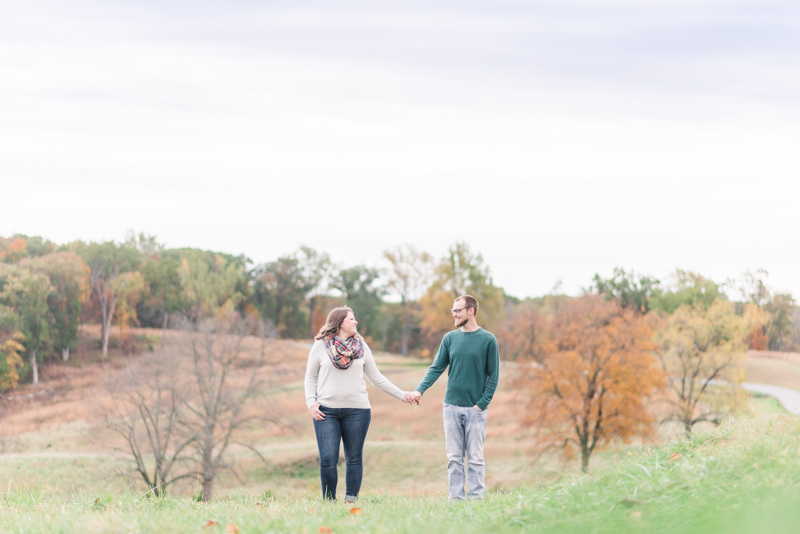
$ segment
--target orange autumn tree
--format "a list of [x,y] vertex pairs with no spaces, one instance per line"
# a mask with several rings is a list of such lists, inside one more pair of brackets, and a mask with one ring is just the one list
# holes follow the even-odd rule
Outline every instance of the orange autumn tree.
[[128,350],[129,356],[132,352],[133,348],[130,336],[130,326],[139,324],[136,310],[136,306],[140,298],[146,289],[145,280],[139,271],[124,273],[120,275],[116,282],[119,296],[114,316],[120,333],[120,346]]
[[561,447],[567,455],[580,453],[582,470],[586,472],[592,453],[616,440],[628,442],[635,436],[647,436],[653,432],[653,420],[646,410],[647,399],[665,383],[664,374],[652,352],[655,348],[652,319],[622,308],[614,301],[605,301],[602,297],[587,294],[564,304],[541,326],[537,346],[528,351],[534,364],[527,368],[526,381],[530,393],[529,414],[525,423],[535,426],[542,448]]
[[0,237],[0,262],[11,263],[15,263],[25,256],[27,245],[25,240],[22,237],[17,236],[9,238],[4,238]]
[[770,321],[770,314],[762,309],[757,305],[751,302],[746,304],[743,315],[746,324],[747,332],[745,340],[749,349],[756,350],[767,350],[769,338],[765,332],[766,328]]
[[498,343],[501,351],[501,359],[515,361],[528,361],[536,358],[541,351],[544,320],[539,306],[529,301],[524,301],[514,307],[509,307],[506,320],[497,333]]

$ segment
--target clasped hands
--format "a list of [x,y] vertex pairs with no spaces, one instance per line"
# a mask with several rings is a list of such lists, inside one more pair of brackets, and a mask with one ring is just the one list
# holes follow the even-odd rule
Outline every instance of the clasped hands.
[[421,405],[421,400],[422,394],[418,391],[412,391],[410,392],[404,392],[403,402],[407,403],[412,404],[416,403],[417,405]]

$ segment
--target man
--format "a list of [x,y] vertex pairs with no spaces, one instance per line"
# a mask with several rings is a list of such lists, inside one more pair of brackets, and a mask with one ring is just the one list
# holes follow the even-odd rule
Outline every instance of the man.
[[468,499],[478,499],[483,497],[485,468],[483,445],[486,433],[487,419],[487,410],[497,386],[499,374],[498,344],[494,335],[478,326],[476,319],[479,308],[477,300],[468,294],[456,299],[450,312],[458,329],[447,333],[443,338],[437,356],[416,390],[407,394],[405,400],[420,403],[422,396],[449,366],[448,381],[443,408],[443,417],[448,461],[449,496],[450,500],[465,500],[465,484],[464,461],[465,453],[467,458],[467,480],[469,488]]

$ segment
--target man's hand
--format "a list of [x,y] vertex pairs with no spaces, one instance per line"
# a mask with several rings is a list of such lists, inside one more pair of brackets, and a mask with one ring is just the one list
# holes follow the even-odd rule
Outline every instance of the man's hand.
[[325,419],[325,415],[320,411],[319,406],[320,408],[320,403],[316,403],[309,408],[309,410],[311,413],[313,419],[317,421],[321,421]]
[[410,404],[415,403],[420,406],[422,394],[416,390],[411,392],[406,392],[404,395],[403,401]]
[[483,411],[479,406],[475,405],[474,404],[474,408],[480,411]]

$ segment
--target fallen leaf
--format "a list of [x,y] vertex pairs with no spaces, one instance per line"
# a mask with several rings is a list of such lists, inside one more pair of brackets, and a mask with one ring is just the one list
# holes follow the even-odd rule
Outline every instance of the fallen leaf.
[[682,454],[678,453],[674,453],[669,457],[669,461],[674,461],[680,458]]
[[239,533],[239,529],[236,525],[232,523],[228,523],[226,527],[226,534],[237,534]]
[[216,521],[209,519],[207,523],[203,526],[205,527],[209,527],[220,524]]
[[350,514],[353,515],[361,515],[362,513],[362,512],[361,508],[358,507],[350,509]]
[[641,511],[637,510],[633,510],[635,511],[632,511],[629,517],[636,520],[640,519],[642,515]]
[[95,503],[94,501],[94,505],[98,505],[99,503],[99,498],[96,498]]
[[331,534],[333,531],[333,529],[329,527],[325,526],[321,526],[320,528],[319,526],[318,532],[321,534]]
[[308,510],[313,513],[314,512],[314,508],[312,507]]

